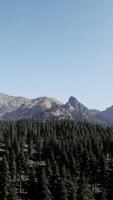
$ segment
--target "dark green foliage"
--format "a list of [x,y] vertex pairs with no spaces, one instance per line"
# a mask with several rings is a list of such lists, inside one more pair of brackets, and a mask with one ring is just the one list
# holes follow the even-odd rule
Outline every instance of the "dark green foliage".
[[113,127],[103,127],[99,125],[93,125],[86,123],[75,123],[71,121],[67,121],[39,122],[22,120],[24,121],[10,122],[0,122],[0,199],[3,200],[65,200],[113,200]]
[[81,179],[78,193],[78,200],[94,200],[93,194],[92,193],[86,180],[86,178],[84,175]]
[[2,164],[1,162],[1,166],[0,181],[0,198],[3,200],[7,200],[9,196],[11,187],[11,179],[10,175],[9,166],[5,155],[3,158]]
[[103,189],[100,197],[100,200],[107,200],[107,194],[105,189]]

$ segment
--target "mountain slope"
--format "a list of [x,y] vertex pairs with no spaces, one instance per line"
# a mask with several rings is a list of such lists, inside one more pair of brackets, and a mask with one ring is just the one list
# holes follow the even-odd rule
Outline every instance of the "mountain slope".
[[111,123],[109,124],[113,123],[113,106],[110,107],[106,109],[106,110],[96,114],[95,116],[97,119],[101,119],[103,121],[107,123]]
[[46,97],[41,97],[39,98],[27,101],[15,110],[11,112],[5,114],[4,117],[5,120],[15,120],[25,118],[23,119],[30,118],[36,118],[37,115],[37,118],[41,118],[42,115],[44,120],[44,118],[47,118],[46,115],[47,110],[54,109],[57,107],[62,105],[63,104],[55,99]]
[[63,104],[55,99],[46,97],[39,97],[41,98],[34,99],[30,101],[26,102],[17,109],[11,112],[5,114],[4,117],[5,120],[15,120],[23,118],[25,119],[32,118],[43,120],[58,119],[58,120],[65,119],[78,120],[82,120],[93,121],[93,117],[91,116],[90,112],[87,107],[86,107],[82,104],[74,97],[70,97],[68,102],[65,104]]
[[5,115],[4,114],[15,111],[16,110],[21,106],[26,103],[30,101],[29,99],[22,97],[15,97],[11,96],[1,93],[0,94],[0,119],[3,119],[1,118]]
[[34,99],[30,99],[22,97],[17,97],[6,95],[7,94],[0,93],[0,120],[10,120],[27,119],[31,118],[44,121],[54,119],[59,120],[66,119],[70,119],[76,121],[87,121],[93,123],[113,123],[113,106],[102,112],[101,112],[97,110],[91,110],[78,101],[75,97],[71,96],[66,104],[64,104],[57,100],[53,98],[45,97],[41,97]]

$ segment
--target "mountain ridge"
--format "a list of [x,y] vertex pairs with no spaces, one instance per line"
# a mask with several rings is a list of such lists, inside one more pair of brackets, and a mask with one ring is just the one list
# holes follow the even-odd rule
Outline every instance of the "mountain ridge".
[[33,118],[38,120],[42,120],[44,121],[54,119],[56,120],[69,119],[76,121],[86,121],[94,123],[113,123],[113,106],[112,106],[107,109],[103,111],[101,111],[94,109],[90,109],[85,106],[85,105],[78,101],[78,99],[73,96],[69,97],[68,101],[66,103],[62,103],[62,102],[54,98],[45,96],[32,99],[24,97],[18,96],[12,96],[2,93],[0,93],[0,120],[13,120],[26,119]]

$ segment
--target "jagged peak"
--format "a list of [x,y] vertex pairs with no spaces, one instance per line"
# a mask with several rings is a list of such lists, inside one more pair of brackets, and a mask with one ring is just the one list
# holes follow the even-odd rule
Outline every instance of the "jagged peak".
[[77,99],[76,97],[73,96],[69,97],[69,98],[68,102],[71,106],[76,107],[76,105],[80,104],[80,103]]

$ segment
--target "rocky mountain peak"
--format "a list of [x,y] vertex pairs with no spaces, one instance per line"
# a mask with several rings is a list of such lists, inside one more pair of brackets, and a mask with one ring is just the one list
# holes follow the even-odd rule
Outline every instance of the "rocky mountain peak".
[[76,97],[71,96],[68,101],[68,102],[72,107],[76,108],[77,105],[81,103],[75,98]]
[[34,99],[29,99],[22,97],[16,97],[1,93],[0,94],[0,120],[12,120],[25,119],[34,118],[38,120],[45,120],[43,121],[54,119],[60,120],[63,119],[68,119],[91,122],[98,123],[104,122],[105,123],[113,123],[113,106],[102,112],[100,112],[96,110],[90,110],[76,99],[75,97],[71,96],[66,104],[61,103],[61,102],[56,99],[49,97],[43,96],[45,97],[41,97]]

